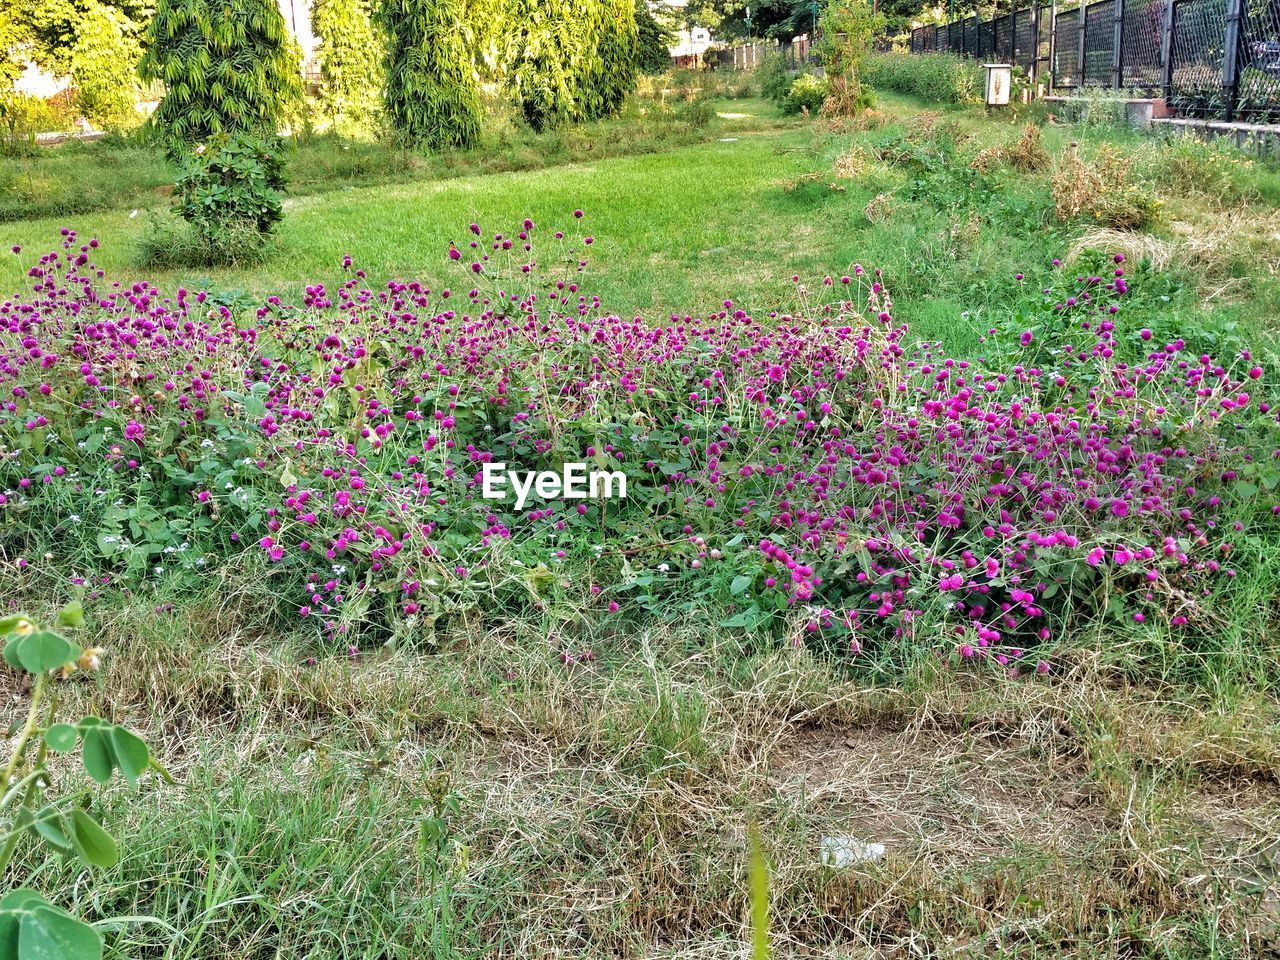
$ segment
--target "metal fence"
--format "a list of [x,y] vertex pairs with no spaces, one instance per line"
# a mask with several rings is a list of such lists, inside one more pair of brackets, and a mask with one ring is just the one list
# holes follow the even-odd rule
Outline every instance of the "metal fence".
[[1139,91],[1166,98],[1170,107],[1185,115],[1219,119],[1264,122],[1280,120],[1280,0],[1084,0],[1063,10],[1054,4],[1011,11],[985,21],[973,16],[945,24],[914,29],[908,46],[912,53],[943,51],[979,59],[1013,64],[1035,83],[1062,91],[1086,86]]

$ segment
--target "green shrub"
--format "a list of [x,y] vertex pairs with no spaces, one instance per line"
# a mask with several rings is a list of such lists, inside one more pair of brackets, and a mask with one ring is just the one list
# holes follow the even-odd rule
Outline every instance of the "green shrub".
[[638,53],[636,65],[638,70],[645,73],[659,73],[669,69],[672,61],[668,50],[675,40],[674,34],[655,19],[646,0],[642,0],[635,5],[635,17],[637,28]]
[[828,116],[852,116],[871,105],[871,98],[862,91],[861,68],[870,48],[873,35],[882,22],[867,0],[831,0],[823,12],[818,48],[822,59],[828,92],[825,107]]
[[702,128],[708,125],[716,116],[715,106],[705,99],[696,99],[680,104],[676,109],[677,118],[687,123],[694,128]]
[[788,69],[786,60],[780,53],[772,52],[766,54],[756,72],[760,84],[761,96],[780,105],[787,95],[796,75]]
[[1148,173],[1155,182],[1183,195],[1202,197],[1223,204],[1239,203],[1250,195],[1244,178],[1252,160],[1237,149],[1189,136],[1181,136],[1163,143],[1157,148],[1148,164]]
[[276,135],[285,116],[301,102],[302,88],[297,52],[275,0],[158,0],[156,13],[147,28],[145,51],[138,69],[145,80],[163,82],[166,92],[152,120],[168,139],[172,152],[180,152],[216,134],[241,131]]
[[862,79],[875,88],[913,95],[930,102],[943,103],[961,103],[976,99],[980,88],[978,70],[971,60],[945,53],[910,54],[902,53],[879,53],[867,56],[862,65]]
[[825,79],[811,74],[802,74],[791,83],[787,94],[780,105],[784,113],[797,114],[806,109],[811,114],[817,114],[827,96],[829,85]]
[[212,265],[242,262],[258,258],[268,235],[282,216],[282,193],[285,183],[284,166],[278,144],[245,134],[219,134],[183,159],[179,178],[175,183],[174,208],[186,225],[159,225],[143,243],[143,260],[150,265]]
[[75,117],[66,106],[57,101],[51,101],[11,91],[0,94],[0,130],[3,134],[3,139],[0,143],[0,154],[11,155],[26,153],[34,148],[37,133],[67,131],[73,129]]

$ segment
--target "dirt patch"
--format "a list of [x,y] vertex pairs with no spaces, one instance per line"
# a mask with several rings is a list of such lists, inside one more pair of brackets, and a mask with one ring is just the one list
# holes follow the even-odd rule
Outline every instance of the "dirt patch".
[[887,731],[880,727],[802,730],[780,744],[770,759],[770,778],[778,794],[800,804],[808,818],[825,833],[885,844],[888,855],[909,859],[925,856],[936,869],[1014,855],[1029,844],[1065,853],[1084,846],[1104,832],[1105,811],[1086,781],[1086,772],[1057,726],[1030,722],[1016,731],[994,728],[952,731],[911,727]]

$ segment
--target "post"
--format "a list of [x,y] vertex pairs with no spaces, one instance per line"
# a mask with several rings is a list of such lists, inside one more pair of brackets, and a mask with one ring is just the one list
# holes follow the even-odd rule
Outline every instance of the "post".
[[1030,10],[1031,24],[1030,30],[1031,42],[1031,48],[1029,81],[1032,90],[1036,91],[1039,71],[1039,49],[1040,5],[1038,0],[1033,0]]
[[1010,28],[1010,36],[1009,55],[1008,62],[1015,66],[1017,65],[1018,49],[1017,15],[1016,2],[1011,5],[1014,8],[1009,12]]
[[1225,106],[1224,118],[1228,123],[1234,120],[1237,107],[1239,91],[1240,65],[1239,51],[1241,43],[1241,32],[1243,16],[1244,0],[1228,0],[1224,48],[1223,75],[1223,86]]
[[1050,4],[1050,28],[1048,58],[1049,75],[1048,92],[1053,95],[1056,81],[1057,21],[1056,0]]
[[1166,0],[1163,10],[1161,30],[1161,85],[1166,104],[1172,96],[1173,70],[1173,41],[1175,26],[1175,0]]
[[1122,84],[1123,72],[1122,52],[1125,0],[1114,0],[1112,66],[1112,89],[1120,90]]
[[1086,41],[1087,7],[1085,0],[1081,0],[1078,15],[1079,20],[1078,25],[1078,76],[1076,90],[1082,90],[1086,82]]

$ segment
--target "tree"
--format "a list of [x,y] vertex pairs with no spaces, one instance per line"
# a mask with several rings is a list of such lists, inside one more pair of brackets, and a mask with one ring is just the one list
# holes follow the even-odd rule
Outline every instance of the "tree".
[[24,70],[23,59],[23,51],[29,48],[32,40],[30,26],[21,15],[24,0],[0,0],[0,104],[12,94],[15,82]]
[[407,145],[421,145],[433,148],[468,145],[478,139],[483,110],[475,64],[474,33],[467,27],[463,0],[383,0],[377,14],[387,35],[386,80],[384,100],[385,114],[398,140]]
[[101,124],[112,125],[125,123],[138,117],[136,106],[138,90],[136,68],[140,55],[139,44],[127,21],[117,10],[100,3],[92,3],[77,26],[75,40],[70,52],[70,72],[77,91],[77,105],[84,115]]
[[558,124],[597,118],[615,112],[633,87],[639,50],[634,0],[515,0],[512,8],[511,65],[507,83],[529,124],[539,130]]
[[19,0],[15,6],[31,42],[29,53],[34,62],[53,73],[63,75],[71,72],[73,53],[89,21],[89,33],[101,33],[104,24],[103,11],[107,14],[121,32],[127,44],[135,49],[143,34],[147,20],[153,15],[152,0]]
[[511,21],[513,30],[510,40],[512,52],[509,86],[527,122],[536,130],[581,118],[582,108],[578,101],[581,91],[581,67],[585,56],[586,38],[593,25],[588,22],[574,22],[575,7],[581,6],[572,0],[513,0]]
[[177,151],[217,133],[239,131],[276,135],[284,118],[300,104],[303,92],[297,46],[291,39],[275,0],[159,0],[157,11],[147,27],[144,54],[138,69],[145,80],[163,82],[166,91],[153,119]]
[[869,52],[874,35],[880,24],[880,18],[873,12],[870,0],[829,0],[820,20],[820,38],[818,50],[829,85],[828,97],[823,106],[824,111],[838,115],[851,115],[869,104],[869,99],[862,91],[859,74],[862,63]]
[[671,66],[670,48],[675,42],[675,34],[655,18],[646,0],[638,0],[635,7],[638,49],[637,58],[637,68],[643,73],[658,73],[667,69]]
[[[587,119],[615,114],[635,85],[639,52],[636,0],[597,0],[599,17],[594,49],[589,59],[586,83],[588,90],[584,104]],[[646,0],[637,1],[642,7]]]
[[312,31],[317,39],[321,73],[320,93],[321,109],[338,133],[370,132],[377,129],[384,78],[385,39],[374,26],[369,0],[314,0],[311,12]]

